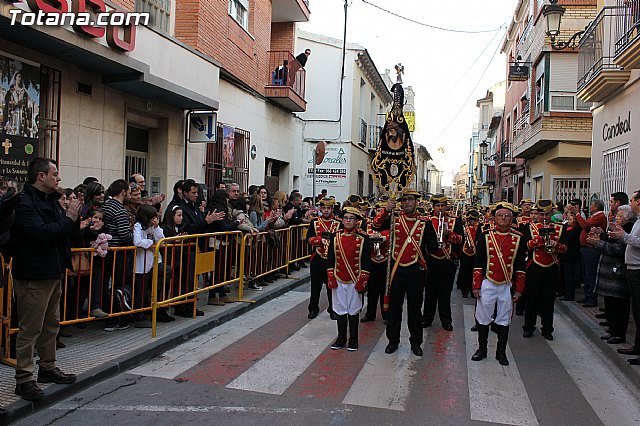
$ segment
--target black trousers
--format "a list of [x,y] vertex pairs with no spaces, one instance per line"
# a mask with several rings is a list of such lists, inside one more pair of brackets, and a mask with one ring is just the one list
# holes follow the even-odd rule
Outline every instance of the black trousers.
[[386,330],[386,334],[390,343],[398,344],[400,340],[400,333],[402,321],[402,316],[404,300],[406,295],[407,302],[408,322],[408,327],[410,334],[410,342],[413,346],[422,344],[423,338],[423,331],[421,321],[421,309],[423,298],[425,275],[424,271],[416,264],[405,267],[398,267],[393,281],[390,290],[389,310],[387,314],[387,318],[388,322]]
[[640,270],[635,270],[627,269],[627,281],[631,295],[631,303],[633,315],[634,322],[636,327],[635,339],[634,340],[634,345],[636,348],[640,348]]
[[533,330],[536,324],[537,316],[541,317],[541,333],[553,333],[553,323],[554,305],[559,277],[559,268],[556,264],[550,267],[542,267],[534,263],[532,263],[526,272],[526,277],[525,290],[527,297],[526,305],[524,330]]
[[460,260],[460,266],[457,279],[457,288],[461,291],[462,295],[466,296],[471,292],[472,288],[473,273],[475,257],[473,256],[468,256],[463,253],[462,252]]
[[625,338],[628,328],[630,312],[630,303],[629,299],[608,296],[604,296],[604,301],[606,317],[609,324],[610,335],[618,337]]
[[374,319],[376,318],[377,306],[379,303],[381,312],[383,318],[385,318],[386,314],[383,310],[383,304],[386,287],[387,262],[378,263],[372,262],[369,280],[367,288],[367,299],[366,318]]
[[456,271],[456,266],[453,262],[446,259],[437,259],[429,258],[428,263],[424,303],[424,312],[422,318],[423,323],[431,324],[435,318],[436,306],[438,309],[439,316],[442,326],[452,324],[451,306],[451,294]]
[[329,305],[329,311],[332,311],[332,297],[331,290],[326,287],[327,277],[327,261],[318,255],[314,255],[310,265],[311,291],[309,304],[308,308],[310,312],[314,311],[319,313],[319,307],[320,295],[324,284],[326,288],[328,301]]

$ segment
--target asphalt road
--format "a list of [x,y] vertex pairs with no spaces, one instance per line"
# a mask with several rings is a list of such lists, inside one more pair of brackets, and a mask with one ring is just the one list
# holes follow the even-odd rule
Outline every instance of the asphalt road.
[[556,311],[554,341],[546,341],[537,332],[531,340],[521,337],[522,317],[515,317],[511,329],[508,353],[511,366],[501,367],[494,358],[496,336],[491,334],[488,358],[478,363],[469,360],[477,345],[477,336],[468,329],[473,323],[473,301],[454,294],[454,332],[443,331],[436,319],[433,326],[425,330],[424,357],[417,357],[410,353],[406,329],[399,350],[390,356],[383,352],[387,342],[381,320],[360,325],[360,349],[355,352],[329,350],[337,332],[335,324],[325,312],[313,320],[306,319],[308,290],[307,285],[222,325],[132,370],[100,383],[61,402],[21,420],[18,425],[177,425],[188,424],[263,425],[267,424],[290,425],[383,425],[430,424],[447,425],[488,424],[549,425],[640,425],[640,392],[620,372],[597,347],[583,337],[577,326],[568,318]]

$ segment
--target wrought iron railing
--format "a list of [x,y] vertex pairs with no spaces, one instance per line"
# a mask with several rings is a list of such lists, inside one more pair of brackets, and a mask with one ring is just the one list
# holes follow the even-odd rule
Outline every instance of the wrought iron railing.
[[621,68],[613,62],[616,51],[615,47],[621,21],[623,10],[617,7],[604,7],[586,29],[581,39],[579,47],[578,64],[578,92],[603,70],[617,70]]
[[366,146],[367,142],[368,128],[368,124],[361,117],[360,122],[360,136],[359,143],[364,146]]
[[514,129],[513,127],[514,136],[516,136],[523,132],[526,127],[529,123],[529,115],[523,113],[514,123]]
[[373,125],[369,125],[368,132],[368,146],[367,144],[368,149],[373,149],[374,151],[377,147],[379,140],[382,127]]
[[640,36],[640,0],[617,0],[616,7],[617,11],[615,49],[615,55],[617,55]]
[[500,151],[499,156],[499,163],[506,163],[513,162],[511,146],[510,141],[504,141],[506,142],[502,142]]

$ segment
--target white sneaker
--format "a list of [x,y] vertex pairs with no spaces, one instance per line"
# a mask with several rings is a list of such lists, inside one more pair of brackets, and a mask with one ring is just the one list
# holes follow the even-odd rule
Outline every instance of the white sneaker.
[[257,284],[253,283],[250,283],[248,286],[249,289],[255,290],[262,291],[262,287]]

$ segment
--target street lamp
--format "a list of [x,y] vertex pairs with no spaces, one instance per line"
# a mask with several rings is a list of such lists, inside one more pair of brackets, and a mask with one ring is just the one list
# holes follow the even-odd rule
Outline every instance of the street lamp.
[[557,4],[558,0],[549,0],[550,4],[546,4],[542,9],[542,13],[546,19],[547,27],[546,35],[551,38],[551,46],[553,50],[563,50],[567,48],[574,48],[578,47],[581,38],[585,31],[583,30],[579,31],[574,34],[566,41],[560,40],[556,41],[556,37],[560,35],[561,19],[567,9]]
[[485,140],[483,142],[479,144],[479,153],[483,160],[486,161],[494,161],[498,158],[498,154],[493,154],[487,157],[487,153],[488,145]]

